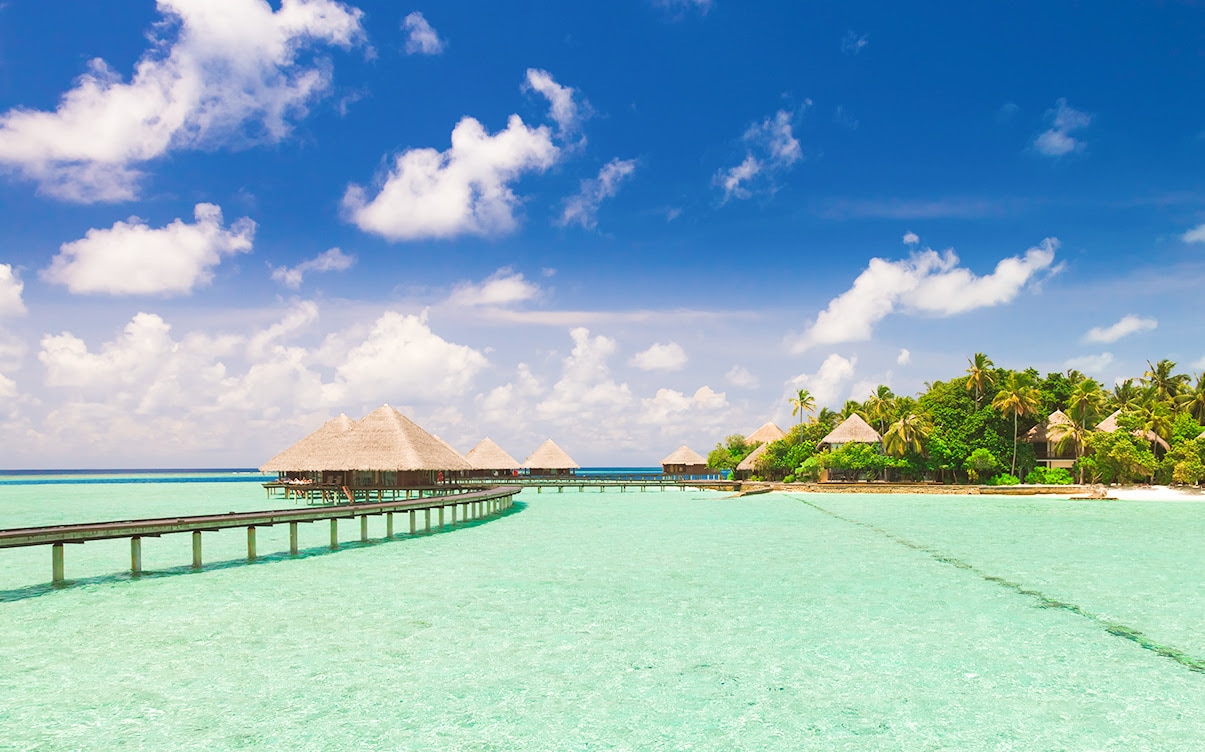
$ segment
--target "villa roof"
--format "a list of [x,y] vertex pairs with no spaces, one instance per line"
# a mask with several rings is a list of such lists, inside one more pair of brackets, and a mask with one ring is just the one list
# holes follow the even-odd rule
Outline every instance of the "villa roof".
[[772,422],[768,422],[746,437],[746,442],[756,442],[769,443],[784,438],[786,435],[784,431]]
[[684,444],[661,461],[661,465],[707,465],[707,459]]
[[309,434],[268,461],[259,469],[263,472],[282,472],[303,470],[309,455],[318,447],[349,430],[355,425],[356,421],[341,413],[338,417],[326,422],[316,430]]
[[[1112,433],[1118,430],[1117,418],[1121,415],[1121,410],[1119,409],[1104,419],[1096,426],[1095,430],[1107,433]],[[1150,430],[1144,431],[1139,428],[1131,432],[1133,435],[1148,441],[1156,443],[1162,447],[1165,451],[1170,448],[1168,443],[1157,434]]]
[[301,467],[291,468],[298,470],[368,470],[403,471],[426,470],[469,470],[473,467],[452,448],[411,421],[395,409],[386,404],[361,419],[349,430],[314,444],[303,458]]
[[514,470],[520,467],[519,463],[489,437],[485,437],[464,456],[476,469],[501,470]]
[[882,436],[858,414],[854,413],[835,428],[819,442],[819,445],[835,445],[849,443],[878,443],[882,441]]
[[756,469],[755,466],[757,459],[768,450],[769,443],[762,443],[735,468],[740,471],[752,471]]
[[1094,430],[1101,431],[1107,433],[1112,433],[1118,429],[1117,420],[1121,413],[1120,409],[1113,412],[1099,423]]
[[1056,410],[1048,416],[1046,420],[1034,426],[1021,437],[1021,440],[1028,442],[1045,442],[1049,440],[1048,433],[1049,426],[1071,424],[1072,420],[1064,413],[1060,410]]
[[530,469],[577,469],[581,468],[573,459],[552,440],[548,439],[542,444],[522,463],[522,467]]

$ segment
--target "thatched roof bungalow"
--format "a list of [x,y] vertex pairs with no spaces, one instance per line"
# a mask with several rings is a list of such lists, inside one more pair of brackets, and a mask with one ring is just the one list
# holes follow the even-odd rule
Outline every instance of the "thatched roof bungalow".
[[513,474],[520,468],[520,464],[510,455],[489,437],[485,437],[464,456],[473,467],[487,475]]
[[757,460],[768,450],[769,442],[761,444],[740,463],[736,466],[734,474],[736,478],[744,480],[749,478],[756,470],[756,466]]
[[[1132,434],[1156,445],[1164,452],[1168,451],[1170,448],[1169,444],[1161,437],[1152,431],[1148,430],[1134,429]],[[1095,430],[1107,433],[1112,433],[1118,430],[1117,418],[1121,415],[1121,409],[1115,411],[1103,420],[1096,426]],[[1201,436],[1205,436],[1204,432]]]
[[662,470],[665,475],[703,475],[708,473],[707,459],[684,444],[661,461]]
[[758,443],[767,444],[785,437],[786,433],[782,429],[772,422],[767,422],[745,438],[748,443]]
[[345,433],[357,423],[345,414],[341,414],[325,423],[314,431],[266,462],[260,469],[263,472],[275,472],[285,474],[286,478],[292,476],[309,464],[309,459],[316,449],[325,445],[335,438]]
[[835,449],[847,443],[864,443],[881,445],[883,437],[859,415],[855,413],[837,426],[818,443],[818,448],[828,447]]
[[552,440],[548,439],[542,444],[522,463],[522,467],[527,469],[531,476],[560,476],[575,475],[575,471],[581,467],[571,457]]
[[1060,410],[1056,410],[1043,421],[1033,427],[1023,435],[1020,440],[1034,445],[1034,454],[1038,464],[1051,468],[1071,469],[1076,459],[1074,446],[1069,442],[1060,449],[1058,445],[1064,435],[1058,427],[1072,425],[1072,420]]

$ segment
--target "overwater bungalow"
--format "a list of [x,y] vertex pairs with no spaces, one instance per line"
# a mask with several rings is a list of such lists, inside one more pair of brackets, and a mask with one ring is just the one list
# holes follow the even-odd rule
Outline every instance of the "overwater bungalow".
[[[359,420],[350,422],[345,415],[335,419],[280,454],[261,467],[261,471],[278,473],[280,484],[314,492],[306,495],[312,499],[316,493],[325,501],[395,497],[397,491],[432,489],[448,484],[473,468],[469,462],[444,442],[421,428],[392,407],[385,405]],[[297,485],[297,481],[305,481],[306,488]]]
[[472,474],[477,477],[493,477],[512,476],[516,474],[520,467],[518,462],[489,437],[485,437],[464,456],[473,467]]
[[664,475],[679,476],[695,476],[706,475],[710,472],[708,467],[706,458],[684,444],[661,461],[662,471]]
[[748,443],[758,443],[767,444],[785,437],[786,433],[773,422],[767,422],[745,438]]
[[1060,448],[1059,444],[1064,435],[1057,427],[1070,425],[1073,421],[1060,410],[1056,410],[1043,421],[1034,426],[1021,437],[1021,441],[1033,444],[1036,463],[1049,468],[1062,468],[1070,470],[1076,461],[1075,448],[1069,441]]
[[534,477],[559,476],[573,476],[580,467],[571,457],[552,440],[548,439],[535,450],[521,465]]

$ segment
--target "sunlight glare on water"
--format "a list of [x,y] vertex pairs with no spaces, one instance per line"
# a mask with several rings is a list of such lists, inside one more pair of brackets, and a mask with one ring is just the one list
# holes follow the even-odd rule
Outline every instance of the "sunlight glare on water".
[[[1192,749],[1205,737],[1205,674],[1109,631],[1103,624],[1121,623],[1191,659],[1205,658],[1205,595],[1199,585],[1205,506],[1193,503],[1093,503],[1024,498],[772,494],[733,500],[712,492],[525,492],[512,512],[481,524],[326,552],[327,523],[302,526],[302,558],[276,554],[247,566],[242,530],[205,535],[207,570],[190,574],[188,535],[143,540],[144,565],[156,573],[135,581],[127,575],[128,541],[67,547],[67,574],[77,585],[50,590],[48,547],[0,552],[0,749],[765,749],[1118,749]],[[253,483],[0,488],[0,527],[285,507]],[[258,531],[261,553],[287,550],[287,525]],[[1077,608],[1052,607],[1000,581]],[[358,539],[358,525],[348,521],[343,539]]]

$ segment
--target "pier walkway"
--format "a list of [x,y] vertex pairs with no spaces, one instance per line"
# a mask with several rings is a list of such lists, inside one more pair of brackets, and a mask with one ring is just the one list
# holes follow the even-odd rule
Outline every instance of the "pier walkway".
[[415,534],[418,529],[417,512],[424,512],[422,530],[429,532],[432,526],[432,511],[438,514],[438,527],[444,527],[446,513],[450,511],[450,524],[457,524],[458,511],[462,521],[479,519],[502,512],[513,505],[513,497],[522,490],[514,485],[495,486],[486,490],[435,496],[424,498],[252,512],[77,524],[0,530],[0,549],[44,545],[52,546],[52,584],[65,584],[64,545],[119,538],[129,538],[131,542],[131,573],[138,576],[142,570],[141,538],[177,533],[192,533],[192,568],[202,568],[202,533],[241,527],[247,527],[247,554],[249,561],[256,558],[256,528],[286,523],[290,525],[290,554],[298,555],[298,524],[330,520],[330,548],[338,549],[338,520],[360,518],[360,541],[368,541],[368,517],[382,515],[386,517],[386,539],[394,536],[394,513],[409,512],[409,534]]
[[692,477],[647,475],[643,476],[519,476],[507,478],[458,478],[452,481],[454,485],[464,488],[492,486],[501,482],[526,489],[533,488],[539,493],[546,489],[555,489],[560,493],[566,488],[579,490],[598,489],[600,493],[610,489],[617,489],[621,492],[636,490],[643,492],[653,489],[663,491],[670,489],[687,490],[707,489],[712,490],[735,490],[740,483],[717,478],[705,479],[699,476]]

